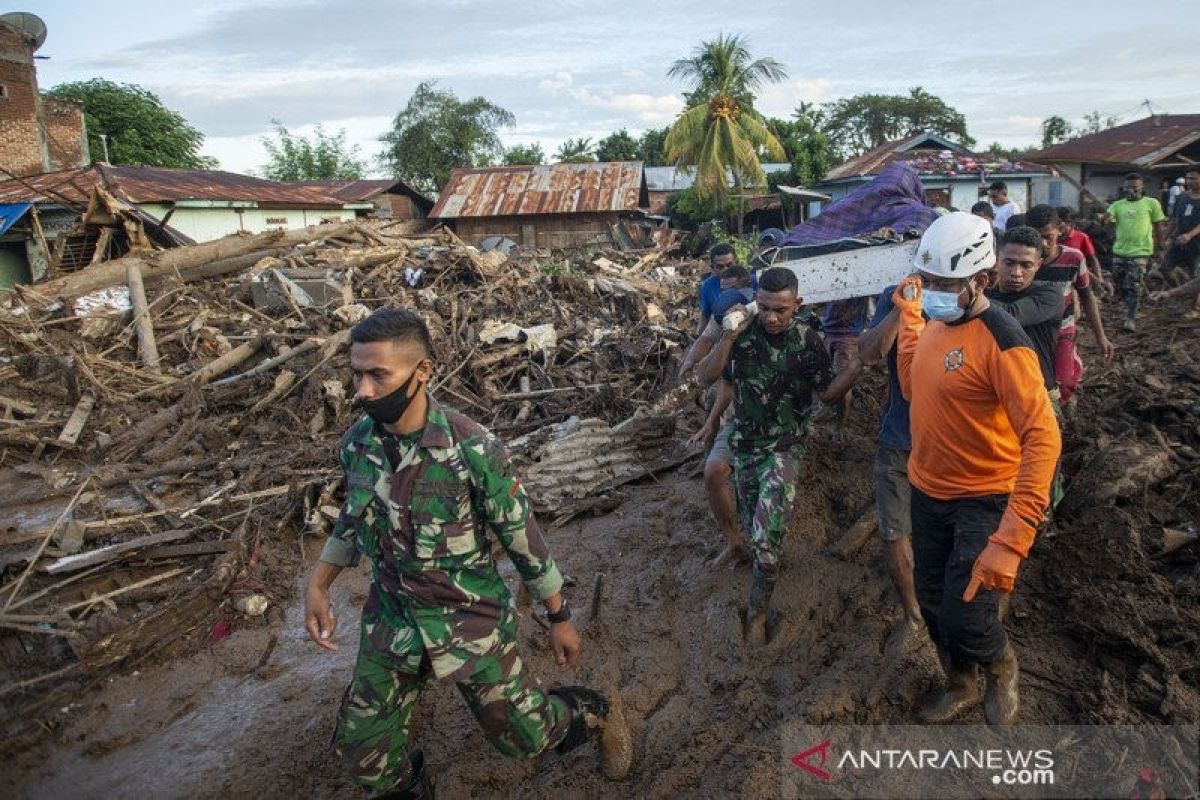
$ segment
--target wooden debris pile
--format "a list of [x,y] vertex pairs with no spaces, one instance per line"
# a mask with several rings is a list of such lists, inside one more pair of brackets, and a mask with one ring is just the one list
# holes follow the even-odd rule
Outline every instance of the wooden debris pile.
[[[254,614],[276,605],[282,590],[255,572],[262,549],[327,531],[341,498],[335,442],[357,415],[345,357],[352,325],[385,303],[413,308],[429,322],[437,352],[434,395],[489,426],[513,444],[540,508],[557,516],[585,509],[589,494],[647,474],[647,463],[679,463],[672,421],[654,420],[609,428],[648,406],[672,381],[696,285],[688,265],[664,264],[658,250],[512,262],[497,252],[478,253],[447,231],[405,234],[402,223],[338,224],[244,236],[99,262],[0,300],[0,470],[7,487],[0,505],[0,695],[11,695],[65,671],[84,676],[146,654],[206,623],[221,604]],[[587,430],[587,448],[557,446],[563,435]],[[586,475],[577,462],[592,459]]]

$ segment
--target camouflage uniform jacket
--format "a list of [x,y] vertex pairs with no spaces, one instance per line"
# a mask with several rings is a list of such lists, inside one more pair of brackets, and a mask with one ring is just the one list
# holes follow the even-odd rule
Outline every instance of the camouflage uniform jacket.
[[395,471],[383,437],[390,436],[366,416],[353,426],[338,446],[347,491],[345,502],[320,560],[343,567],[356,563],[360,554],[368,556],[384,613],[418,630],[437,677],[466,678],[483,658],[492,657],[513,644],[516,622],[511,595],[497,570],[484,527],[491,529],[535,599],[544,599],[560,591],[563,579],[547,548],[519,480],[513,474],[502,443],[479,424],[429,398],[428,419],[409,464]]
[[815,391],[823,391],[832,379],[831,364],[823,342],[818,334],[799,319],[778,335],[769,335],[757,318],[735,341],[723,378],[734,383],[734,420],[730,443],[735,450],[743,452],[767,450],[776,451],[788,450],[799,442]]

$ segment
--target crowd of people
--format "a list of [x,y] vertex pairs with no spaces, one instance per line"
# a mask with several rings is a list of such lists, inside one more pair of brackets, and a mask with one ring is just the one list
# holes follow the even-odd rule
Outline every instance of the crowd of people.
[[[946,679],[915,711],[924,722],[945,722],[982,702],[988,723],[1011,726],[1019,711],[1018,657],[1004,630],[1004,612],[1022,563],[1054,508],[1065,406],[1082,384],[1083,364],[1075,346],[1078,318],[1085,317],[1102,359],[1115,354],[1099,313],[1099,295],[1108,293],[1099,251],[1066,210],[1038,204],[1024,213],[997,182],[985,204],[934,219],[917,243],[910,276],[877,297],[830,302],[820,319],[803,307],[795,272],[770,265],[768,254],[785,240],[782,230],[767,230],[744,266],[728,243],[710,249],[710,272],[700,285],[697,336],[682,360],[679,377],[709,387],[707,419],[690,442],[708,447],[704,488],[724,544],[713,567],[751,562],[743,635],[751,648],[769,641],[771,603],[814,417],[831,405],[844,424],[847,396],[866,368],[886,362],[889,389],[880,425],[873,472],[878,529],[902,608],[890,647],[908,649],[928,637],[936,648]],[[342,571],[366,555],[372,570],[353,675],[336,716],[333,747],[356,782],[375,797],[432,798],[433,792],[422,751],[410,746],[413,710],[429,680],[453,680],[493,746],[512,758],[568,751],[592,739],[630,742],[606,694],[580,685],[543,689],[520,660],[514,600],[497,568],[492,540],[506,553],[530,597],[542,604],[555,661],[566,669],[578,663],[581,647],[558,569],[500,441],[477,423],[437,402],[427,388],[435,369],[429,330],[418,314],[382,307],[351,329],[350,364],[357,402],[365,413],[338,445],[347,497],[306,590],[306,629],[318,647],[337,650],[330,586]],[[1171,285],[1150,298],[1200,291],[1195,271],[1200,235],[1200,173],[1193,170],[1170,200],[1170,222],[1157,199],[1144,197],[1142,177],[1129,175],[1126,196],[1106,209],[1116,229],[1109,271],[1125,306],[1125,329],[1133,331],[1149,260],[1166,247],[1155,274]],[[618,778],[629,771],[629,747],[602,747],[606,775]]]
[[[738,265],[714,260],[713,295],[698,337],[682,362],[681,377],[695,369],[701,384],[713,386],[708,418],[690,443],[708,445],[704,487],[724,543],[714,567],[749,558],[751,565],[744,636],[750,645],[766,642],[769,599],[780,572],[780,553],[812,418],[822,404],[842,404],[864,368],[886,362],[889,388],[881,419],[873,470],[877,524],[902,609],[888,647],[907,650],[928,635],[938,652],[947,680],[916,711],[925,722],[948,721],[981,701],[989,724],[1012,725],[1019,709],[1017,656],[1003,629],[1004,608],[1022,562],[1062,496],[1058,465],[1062,432],[1085,371],[1076,343],[1078,323],[1085,320],[1100,358],[1111,361],[1117,351],[1100,315],[1101,300],[1115,293],[1124,310],[1123,330],[1133,332],[1148,274],[1170,287],[1150,294],[1152,301],[1179,295],[1200,296],[1200,173],[1192,169],[1173,198],[1169,218],[1154,198],[1145,197],[1142,176],[1128,175],[1123,197],[1107,207],[1105,218],[1114,228],[1108,283],[1100,252],[1069,209],[1037,204],[1024,213],[999,181],[970,213],[949,211],[930,224],[917,247],[912,276],[874,298],[850,299],[827,304],[821,322],[803,312],[792,272],[780,266],[755,272],[735,286],[724,281]],[[755,304],[745,313],[751,285]]]

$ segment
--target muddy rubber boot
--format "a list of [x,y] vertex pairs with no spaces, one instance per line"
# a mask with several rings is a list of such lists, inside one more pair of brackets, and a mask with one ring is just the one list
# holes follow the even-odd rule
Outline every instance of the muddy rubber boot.
[[619,696],[612,703],[600,693],[585,687],[569,686],[552,689],[549,693],[562,699],[571,709],[571,721],[566,735],[555,749],[558,754],[565,754],[599,735],[601,766],[605,776],[612,780],[620,780],[626,778],[632,766],[632,735],[625,720]]
[[384,794],[375,796],[376,800],[434,800],[434,791],[426,770],[425,761],[422,750],[418,748],[413,751],[410,757],[413,772],[409,783],[402,789],[396,789]]
[[756,564],[752,571],[752,581],[749,604],[746,619],[745,637],[747,644],[753,647],[763,647],[767,641],[767,630],[766,626],[770,600],[774,587],[774,580],[768,577]]
[[1019,668],[1013,647],[1008,644],[997,662],[984,666],[985,684],[984,706],[985,718],[988,724],[997,727],[1008,727],[1015,723],[1019,708],[1019,697],[1018,688]]
[[946,649],[938,647],[939,659],[946,677],[946,684],[942,690],[932,693],[917,711],[918,718],[925,723],[938,724],[949,721],[980,702],[981,694],[978,683],[978,671],[975,664],[957,664]]

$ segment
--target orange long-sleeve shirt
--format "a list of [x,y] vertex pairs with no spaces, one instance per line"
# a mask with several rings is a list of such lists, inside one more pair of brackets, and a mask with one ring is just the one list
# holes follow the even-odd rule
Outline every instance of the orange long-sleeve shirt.
[[902,309],[898,364],[902,393],[911,402],[910,421],[913,445],[908,464],[910,482],[927,495],[940,499],[1001,494],[1011,495],[1000,528],[1003,541],[1025,557],[1048,503],[1050,486],[1061,449],[1061,437],[1032,344],[1014,317],[992,306],[976,317],[960,323],[925,322],[916,308]]

